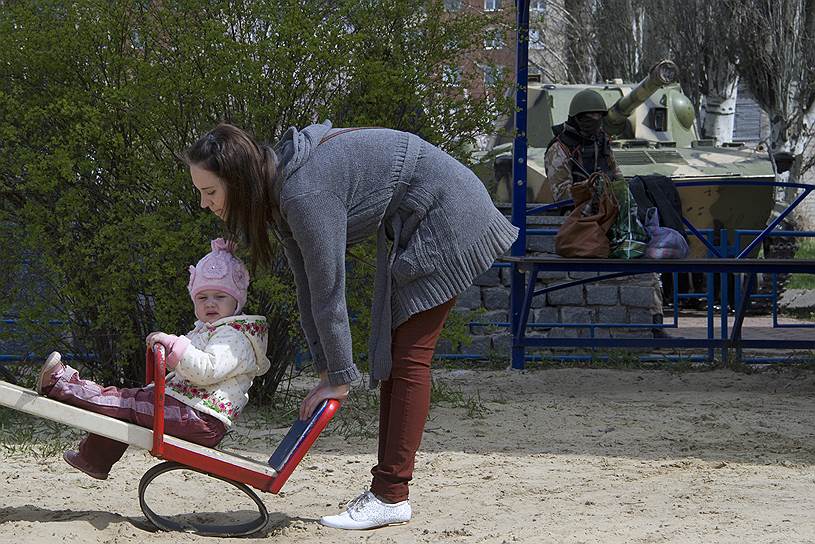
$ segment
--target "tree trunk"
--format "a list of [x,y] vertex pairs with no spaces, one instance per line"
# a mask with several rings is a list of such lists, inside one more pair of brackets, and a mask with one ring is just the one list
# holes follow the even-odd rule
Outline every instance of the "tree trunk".
[[733,135],[738,87],[738,76],[718,86],[722,91],[713,91],[704,96],[704,120],[702,132],[705,138],[712,138],[719,144],[733,141]]
[[588,0],[564,0],[564,7],[571,20],[571,26],[568,30],[566,47],[567,51],[567,63],[570,83],[594,83],[597,77],[596,65],[592,48],[593,36],[594,32],[592,19],[591,4]]
[[815,102],[811,102],[805,111],[801,114],[799,122],[791,122],[779,112],[772,111],[768,112],[771,122],[771,131],[770,140],[773,153],[788,152],[793,155],[795,159],[789,172],[789,179],[796,180],[804,173],[803,156],[812,137],[815,126]]

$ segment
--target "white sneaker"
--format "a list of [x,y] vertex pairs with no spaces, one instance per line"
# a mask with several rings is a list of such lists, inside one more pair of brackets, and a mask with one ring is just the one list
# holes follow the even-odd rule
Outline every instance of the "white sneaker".
[[366,491],[349,503],[345,512],[337,515],[325,516],[320,519],[321,524],[328,527],[341,529],[356,530],[370,529],[406,523],[411,519],[412,511],[408,500],[392,504],[381,502],[371,491]]

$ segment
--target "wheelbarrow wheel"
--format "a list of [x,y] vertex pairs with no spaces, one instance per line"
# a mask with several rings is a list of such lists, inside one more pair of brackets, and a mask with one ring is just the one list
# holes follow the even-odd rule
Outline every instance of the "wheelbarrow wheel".
[[[269,521],[268,511],[259,497],[247,485],[199,470],[174,462],[162,462],[145,472],[140,481],[138,490],[140,507],[148,521],[161,530],[193,533],[204,536],[214,536],[229,537],[250,535],[263,529]],[[156,514],[148,505],[145,498],[146,489],[154,479],[161,475],[174,470],[190,470],[221,480],[235,487],[253,500],[258,509],[258,517],[247,522],[229,525],[201,524],[190,521],[181,523]]]

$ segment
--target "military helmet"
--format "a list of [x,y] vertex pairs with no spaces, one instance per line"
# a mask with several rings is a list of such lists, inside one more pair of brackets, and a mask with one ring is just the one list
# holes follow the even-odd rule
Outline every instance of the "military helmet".
[[569,110],[569,116],[572,117],[582,113],[593,112],[599,112],[606,114],[608,109],[602,96],[596,91],[592,89],[584,89],[576,94],[571,100]]

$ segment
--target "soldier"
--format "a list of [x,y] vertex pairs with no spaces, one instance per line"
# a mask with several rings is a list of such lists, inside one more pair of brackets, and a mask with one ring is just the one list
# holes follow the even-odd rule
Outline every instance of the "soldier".
[[611,150],[608,136],[602,127],[603,119],[607,113],[607,107],[603,98],[598,92],[591,89],[585,89],[574,96],[570,104],[569,116],[566,122],[552,128],[555,136],[549,144],[545,157],[546,176],[555,202],[561,200],[571,198],[570,188],[572,184],[586,180],[593,172],[603,171],[611,181],[623,177]]

